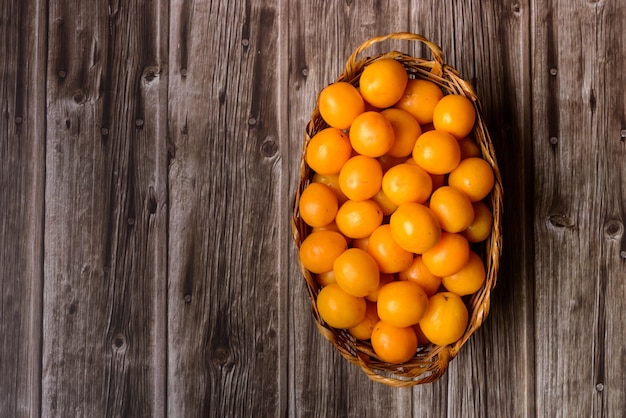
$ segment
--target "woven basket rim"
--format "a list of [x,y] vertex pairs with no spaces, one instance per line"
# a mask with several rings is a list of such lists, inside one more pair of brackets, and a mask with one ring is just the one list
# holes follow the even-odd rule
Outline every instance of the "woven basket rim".
[[[312,305],[312,313],[320,334],[334,345],[343,357],[360,368],[370,379],[390,386],[401,387],[433,382],[444,374],[450,362],[472,335],[483,323],[489,312],[491,293],[496,284],[502,247],[502,232],[501,223],[503,199],[502,180],[491,138],[482,116],[482,108],[478,97],[470,83],[461,78],[457,70],[444,62],[441,48],[421,35],[407,32],[399,32],[369,39],[356,48],[348,59],[344,70],[334,82],[345,81],[357,86],[359,77],[364,67],[379,59],[392,58],[403,64],[410,77],[430,80],[441,87],[445,94],[461,94],[469,98],[475,107],[477,117],[472,136],[479,146],[483,158],[487,161],[494,171],[495,184],[487,200],[493,215],[492,233],[481,247],[479,253],[486,265],[487,277],[483,286],[475,294],[464,298],[470,314],[469,323],[464,335],[455,343],[444,347],[431,344],[419,348],[415,356],[404,364],[392,365],[377,359],[370,343],[357,340],[345,330],[337,330],[327,325],[321,318],[316,306],[316,296],[320,288],[313,276],[298,259],[299,268],[305,280]],[[328,126],[320,116],[317,102],[305,129],[301,160],[298,186],[293,199],[292,238],[298,250],[302,242],[311,231],[299,216],[298,205],[300,195],[311,180],[313,173],[304,160],[307,144],[316,133]],[[390,39],[398,39],[424,43],[432,52],[432,59],[412,56],[395,50],[364,57],[358,57],[368,48],[375,44]]]

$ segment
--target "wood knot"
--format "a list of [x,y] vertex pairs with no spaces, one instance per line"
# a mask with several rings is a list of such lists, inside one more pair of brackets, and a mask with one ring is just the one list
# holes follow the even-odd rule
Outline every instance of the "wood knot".
[[84,104],[86,101],[86,95],[81,91],[76,91],[73,97],[74,102],[80,105]]
[[150,83],[156,79],[159,75],[160,71],[158,67],[148,67],[144,70],[143,74],[143,78],[146,83]]
[[221,366],[225,365],[227,363],[230,356],[228,352],[225,348],[221,347],[218,347],[214,352],[213,356],[214,362],[220,366]]
[[126,351],[127,347],[127,343],[126,338],[123,334],[117,334],[113,337],[112,342],[112,348],[114,352],[122,352]]
[[274,139],[272,136],[268,136],[261,146],[261,152],[263,156],[268,158],[272,157],[277,154],[279,148]]
[[564,228],[572,228],[576,225],[571,218],[567,215],[562,213],[553,213],[548,216],[548,220],[551,225],[555,227]]
[[623,223],[618,220],[614,219],[607,221],[604,227],[604,232],[607,238],[612,239],[619,239],[623,232]]

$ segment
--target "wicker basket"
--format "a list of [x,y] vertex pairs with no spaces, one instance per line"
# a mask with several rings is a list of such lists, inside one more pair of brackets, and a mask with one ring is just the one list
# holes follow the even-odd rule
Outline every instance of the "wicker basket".
[[[377,358],[370,343],[353,338],[347,331],[332,328],[321,319],[316,306],[316,297],[320,289],[315,276],[300,264],[312,304],[313,315],[320,333],[335,346],[344,358],[361,368],[370,379],[392,386],[402,387],[431,382],[441,377],[449,364],[469,338],[481,325],[488,314],[490,303],[490,294],[496,283],[501,247],[502,184],[493,146],[481,114],[481,108],[478,98],[471,85],[460,77],[457,71],[443,62],[443,54],[439,47],[420,35],[409,33],[395,33],[385,36],[373,38],[365,42],[354,51],[347,61],[345,70],[336,81],[345,81],[357,86],[361,72],[368,64],[383,58],[393,58],[403,64],[411,78],[428,79],[441,87],[445,94],[462,94],[473,102],[477,115],[472,135],[479,146],[483,157],[493,167],[496,185],[486,200],[491,206],[494,221],[491,236],[477,248],[473,247],[481,256],[485,264],[487,276],[483,287],[473,295],[464,298],[469,312],[469,324],[464,334],[456,343],[444,347],[431,344],[419,347],[415,356],[404,364],[394,365],[383,362]],[[304,155],[307,144],[316,133],[328,126],[322,118],[316,106],[305,132],[300,171],[300,178],[293,204],[292,233],[297,249],[311,231],[298,214],[298,204],[301,193],[310,182],[314,173],[305,162]],[[432,53],[433,60],[413,57],[400,52],[394,51],[370,57],[359,58],[360,54],[372,45],[389,39],[417,41],[426,45]]]

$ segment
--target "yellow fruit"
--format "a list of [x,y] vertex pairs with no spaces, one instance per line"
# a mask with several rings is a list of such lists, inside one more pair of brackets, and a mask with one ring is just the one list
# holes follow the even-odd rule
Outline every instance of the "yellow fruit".
[[379,321],[375,303],[369,302],[366,306],[366,311],[364,319],[358,324],[354,327],[348,329],[348,332],[354,337],[361,340],[367,340],[371,337],[373,330],[375,326]]
[[381,109],[389,107],[395,104],[402,96],[405,90],[408,80],[408,75],[402,64],[393,59],[380,59],[366,66],[361,74],[359,83],[361,94],[365,101],[373,106]]
[[476,114],[474,107],[471,101],[464,96],[451,94],[443,97],[437,104],[434,109],[433,116],[433,124],[436,130],[443,130],[449,133],[458,139],[464,138],[471,132],[475,122]]
[[421,287],[412,282],[406,281],[395,281],[385,285],[379,290],[377,304],[378,317],[387,323],[399,327],[406,327],[411,326],[419,322],[427,307],[428,301],[428,297]]
[[345,237],[339,233],[334,231],[316,231],[307,236],[301,244],[299,254],[302,265],[308,270],[316,274],[324,273],[333,270],[333,264],[336,258],[346,250],[348,246]]
[[321,289],[317,297],[316,302],[317,309],[322,319],[330,326],[334,328],[343,329],[351,328],[359,324],[365,316],[366,312],[366,302],[364,298],[352,296],[340,288],[338,284],[332,283]]
[[450,292],[439,292],[429,298],[427,308],[419,323],[420,328],[427,339],[436,345],[445,346],[452,344],[462,337],[467,327],[469,315],[467,309],[460,296]]
[[475,252],[470,251],[469,261],[460,270],[453,274],[442,278],[442,283],[447,290],[461,296],[469,295],[474,293],[480,289],[484,283],[486,278],[486,273],[483,261]]
[[333,267],[336,283],[346,292],[353,296],[360,297],[364,297],[373,291],[377,289],[380,277],[380,272],[376,261],[366,252],[357,248],[350,248],[345,251],[335,259]]
[[375,326],[371,336],[371,342],[375,353],[382,361],[393,364],[401,364],[407,362],[416,354],[417,348],[417,337],[412,327],[397,327],[380,320]]
[[433,212],[424,205],[417,203],[406,203],[399,206],[397,210],[391,215],[389,223],[394,240],[405,250],[417,254],[421,254],[435,246],[441,235],[441,229]]
[[356,117],[364,111],[365,105],[362,97],[357,89],[347,82],[336,82],[324,88],[320,93],[318,100],[318,107],[321,115],[325,122],[332,127],[343,130],[348,128]]

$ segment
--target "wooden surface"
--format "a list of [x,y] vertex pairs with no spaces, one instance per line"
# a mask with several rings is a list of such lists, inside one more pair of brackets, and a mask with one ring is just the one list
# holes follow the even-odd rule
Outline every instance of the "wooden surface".
[[[0,395],[0,417],[48,416],[237,416],[618,417],[626,410],[626,338],[622,329],[626,319],[626,75],[626,4],[617,0],[580,1],[548,0],[503,2],[411,0],[325,2],[277,0],[222,1],[199,0],[77,1],[7,0],[0,3]],[[419,32],[441,46],[447,61],[477,88],[505,182],[504,250],[489,317],[437,383],[400,390],[375,383],[346,361],[316,331],[291,236],[289,217],[298,174],[303,132],[320,89],[338,77],[349,54],[365,39],[396,31]],[[424,55],[423,47],[392,41],[379,47]]]

